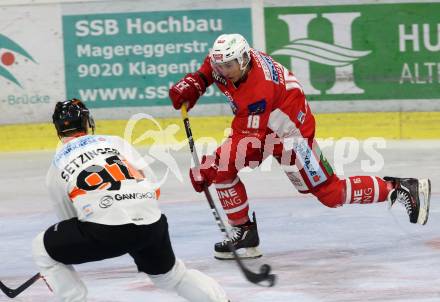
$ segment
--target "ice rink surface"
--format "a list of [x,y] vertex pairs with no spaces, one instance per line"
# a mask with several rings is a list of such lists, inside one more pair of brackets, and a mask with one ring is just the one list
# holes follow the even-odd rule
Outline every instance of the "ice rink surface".
[[[173,153],[183,177],[183,183],[171,172],[162,187],[161,207],[169,219],[171,236],[176,255],[182,259],[188,267],[198,269],[217,279],[224,287],[233,302],[351,301],[440,301],[440,181],[440,141],[387,141],[387,147],[378,151],[384,159],[384,167],[375,172],[362,172],[361,161],[370,158],[361,152],[354,162],[343,166],[344,176],[369,175],[430,178],[432,182],[432,193],[430,217],[427,226],[410,224],[404,208],[398,205],[389,212],[386,203],[370,205],[351,205],[335,209],[326,208],[311,196],[298,194],[275,163],[267,171],[258,170],[241,174],[249,195],[251,207],[257,214],[263,257],[258,260],[246,261],[246,265],[256,270],[261,263],[269,263],[278,277],[278,283],[272,289],[255,286],[244,279],[234,262],[214,260],[213,255],[213,244],[222,238],[203,195],[193,192],[187,176],[190,159],[189,150]],[[54,152],[34,152],[30,153],[0,154],[0,280],[14,288],[38,271],[31,258],[31,242],[34,236],[56,222],[44,184],[45,174]],[[89,288],[89,302],[140,301],[178,302],[184,300],[174,294],[156,289],[145,275],[138,273],[129,257],[125,257],[76,266]],[[0,301],[50,302],[55,300],[42,281],[38,282],[12,301],[0,292]],[[159,175],[164,175],[166,167],[158,161],[155,168]],[[330,147],[323,150],[332,163],[334,150]]]

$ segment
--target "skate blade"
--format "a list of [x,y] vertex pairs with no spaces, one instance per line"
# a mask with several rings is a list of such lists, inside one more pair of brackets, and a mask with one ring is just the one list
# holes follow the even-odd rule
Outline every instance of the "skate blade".
[[390,210],[391,210],[392,206],[394,205],[394,201],[392,201],[390,195],[391,197],[391,192],[394,190],[391,190],[388,195],[387,198],[387,209]]
[[417,223],[424,225],[426,224],[429,216],[430,199],[431,195],[431,184],[429,179],[420,179],[418,183],[419,183],[419,199],[420,205],[418,218]]
[[[237,252],[241,260],[242,259],[254,259],[262,257],[262,254],[257,247],[253,247],[251,248],[247,248],[238,250]],[[213,257],[219,260],[233,260],[234,256],[232,252],[215,252]],[[240,251],[243,250],[245,251]]]

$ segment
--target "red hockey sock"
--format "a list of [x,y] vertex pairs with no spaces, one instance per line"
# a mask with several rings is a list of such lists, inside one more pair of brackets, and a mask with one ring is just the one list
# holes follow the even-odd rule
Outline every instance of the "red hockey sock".
[[371,176],[355,176],[344,179],[339,179],[336,175],[332,175],[329,181],[310,191],[310,192],[318,198],[320,202],[327,206],[332,208],[342,206],[343,204],[358,203],[364,204],[385,201],[389,192],[392,188],[392,185],[386,182],[382,178]]
[[249,207],[247,200],[247,196],[246,191],[244,185],[237,176],[234,181],[231,183],[216,184],[216,190],[222,206],[228,218],[230,224],[234,226],[246,223],[249,219],[248,215]]
[[365,204],[385,201],[390,189],[387,183],[382,179],[378,177],[372,176],[353,176],[345,179],[346,194],[345,199],[346,204],[352,203]]

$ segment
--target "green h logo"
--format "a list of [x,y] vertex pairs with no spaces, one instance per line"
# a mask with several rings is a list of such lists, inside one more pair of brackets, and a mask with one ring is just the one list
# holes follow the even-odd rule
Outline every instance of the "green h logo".
[[288,26],[290,44],[286,45],[280,49],[272,52],[272,55],[285,55],[290,56],[291,68],[295,73],[302,85],[306,94],[313,95],[318,95],[323,92],[313,87],[311,81],[310,62],[333,66],[335,70],[335,81],[332,87],[324,91],[327,94],[363,94],[364,90],[356,85],[354,81],[353,63],[371,52],[370,50],[362,51],[352,49],[352,22],[361,15],[359,12],[348,12],[346,13],[323,13],[322,17],[328,20],[332,24],[333,30],[333,37],[334,45],[320,41],[314,40],[308,38],[308,27],[311,21],[318,17],[318,14],[291,14],[279,15],[278,19],[284,21]]

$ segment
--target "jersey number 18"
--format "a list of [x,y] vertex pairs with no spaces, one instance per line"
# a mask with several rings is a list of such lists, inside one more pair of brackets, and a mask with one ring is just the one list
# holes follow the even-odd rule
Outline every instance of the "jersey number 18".
[[258,115],[251,115],[247,117],[249,118],[248,119],[247,128],[253,129],[257,129],[259,128],[260,120],[260,116]]

